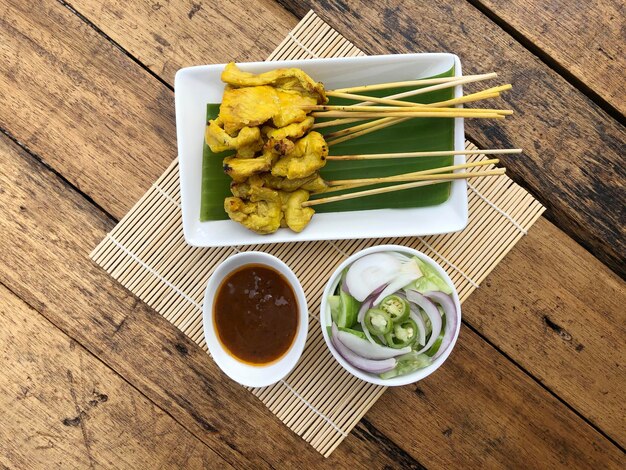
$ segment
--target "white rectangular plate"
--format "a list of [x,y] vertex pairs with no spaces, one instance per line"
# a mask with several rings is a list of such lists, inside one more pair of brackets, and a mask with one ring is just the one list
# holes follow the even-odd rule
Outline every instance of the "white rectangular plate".
[[[315,240],[389,237],[396,236],[418,236],[459,231],[466,226],[468,218],[468,205],[465,179],[451,183],[451,193],[448,201],[435,206],[405,209],[390,209],[316,214],[302,233],[295,233],[287,229],[280,229],[272,235],[259,235],[230,220],[200,222],[201,179],[206,110],[207,103],[221,103],[224,86],[220,79],[224,64],[183,68],[175,76],[175,101],[184,237],[190,245],[208,247]],[[327,90],[360,85],[410,80],[441,74],[455,66],[455,76],[462,76],[460,60],[456,55],[444,53],[413,54],[248,63],[238,64],[242,70],[257,73],[268,71],[276,68],[293,67],[301,68],[317,81],[323,82]],[[454,139],[455,150],[464,150],[464,123],[462,118],[455,118]],[[465,155],[455,156],[455,164],[465,163]],[[462,86],[456,86],[455,97],[462,96]]]

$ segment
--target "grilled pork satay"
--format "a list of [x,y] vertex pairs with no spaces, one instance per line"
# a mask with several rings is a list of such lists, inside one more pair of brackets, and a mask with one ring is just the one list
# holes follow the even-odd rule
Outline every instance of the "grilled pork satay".
[[323,84],[315,81],[303,71],[296,68],[278,69],[259,74],[253,74],[240,70],[234,62],[227,64],[221,76],[222,81],[230,85],[237,87],[252,87],[256,86],[269,85],[280,90],[294,92],[304,96],[314,97],[317,103],[322,104],[328,102],[325,92]]
[[324,166],[328,155],[328,146],[322,135],[316,132],[311,132],[297,141],[293,150],[282,157],[274,164],[271,170],[272,175],[284,177],[291,179],[307,177]]

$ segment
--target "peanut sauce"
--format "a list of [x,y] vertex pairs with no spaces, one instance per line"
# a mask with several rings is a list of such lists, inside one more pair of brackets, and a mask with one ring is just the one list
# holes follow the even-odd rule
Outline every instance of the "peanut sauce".
[[228,275],[222,282],[217,291],[213,313],[214,323],[218,339],[228,352],[237,359],[255,365],[263,365],[276,361],[288,351],[294,340],[298,326],[298,303],[292,287],[282,274],[266,265],[250,264],[241,267]]

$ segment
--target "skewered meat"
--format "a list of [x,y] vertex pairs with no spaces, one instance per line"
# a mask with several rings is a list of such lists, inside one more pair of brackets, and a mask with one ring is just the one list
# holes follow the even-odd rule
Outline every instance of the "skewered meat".
[[271,170],[272,160],[266,156],[258,156],[260,157],[250,158],[226,157],[223,161],[223,166],[224,172],[232,178],[234,182],[243,182],[252,175]]
[[231,189],[233,196],[225,199],[223,207],[231,219],[260,234],[274,233],[281,225],[297,232],[302,231],[313,217],[314,209],[301,206],[309,197],[309,191],[324,192],[328,186],[317,170],[325,165],[328,147],[322,135],[311,131],[315,119],[308,115],[314,105],[328,102],[322,83],[316,83],[300,69],[281,69],[257,75],[241,71],[232,63],[227,66],[222,75],[222,80],[227,83],[217,119],[209,121],[206,132],[206,142],[214,153],[235,149],[236,153],[223,159],[223,171],[232,178]]
[[298,68],[278,69],[274,70],[257,75],[240,70],[235,63],[231,62],[225,68],[221,76],[222,81],[233,86],[240,87],[251,87],[265,85],[269,85],[275,88],[287,91],[292,91],[302,95],[314,97],[317,103],[322,104],[326,103],[328,100],[325,94],[323,85],[315,81],[304,72]]
[[315,212],[311,207],[302,207],[302,203],[309,199],[309,192],[301,189],[290,193],[286,203],[283,208],[285,221],[288,227],[295,232],[300,232],[307,226]]
[[244,126],[258,126],[270,120],[276,127],[283,127],[292,123],[304,121],[307,117],[307,106],[316,105],[315,99],[292,92],[284,92],[268,86],[260,86],[241,88],[234,88],[229,86],[225,90],[220,108],[219,117],[225,131],[229,134],[235,133]]
[[258,127],[243,127],[235,137],[229,135],[221,126],[221,122],[219,118],[215,120],[210,120],[205,133],[205,137],[207,144],[213,152],[217,153],[229,150],[237,150],[239,155],[243,157],[252,157],[257,151],[261,150],[264,144]]
[[263,148],[264,152],[270,151],[274,153],[279,156],[283,156],[292,151],[295,146],[294,142],[288,139],[278,139],[270,138],[265,144]]
[[279,113],[279,100],[275,89],[269,86],[255,86],[257,87],[239,88],[227,87],[224,92],[222,102],[219,113],[219,118],[223,125],[224,130],[229,134],[235,133],[245,126],[252,127],[261,125],[272,118]]
[[325,165],[328,154],[328,147],[322,135],[317,132],[311,132],[297,141],[293,150],[282,157],[274,164],[271,170],[272,175],[285,177],[289,179],[302,178],[307,177]]
[[270,173],[261,173],[249,179],[250,184],[262,185],[273,189],[291,192],[300,189],[318,193],[323,192],[328,188],[326,181],[320,176],[318,172],[314,172],[314,173],[304,178],[288,179],[283,177],[275,176]]
[[276,127],[281,128],[295,122],[302,122],[307,118],[307,114],[311,111],[305,108],[316,104],[316,100],[311,97],[302,95],[297,93],[277,90],[276,92],[278,97],[278,109],[273,116],[272,121]]
[[[257,176],[257,181],[231,184],[231,192],[234,197],[225,198],[225,209],[231,219],[241,223],[255,232],[264,234],[271,233],[281,227],[287,227],[296,232],[301,232],[310,221],[315,211],[311,208],[303,208],[301,204],[309,199],[309,192],[301,189],[291,192],[270,189],[258,185],[259,181]],[[276,212],[277,206],[280,211],[277,217]]]
[[268,188],[258,187],[250,187],[248,194],[249,199],[245,200],[239,197],[229,197],[224,200],[224,208],[231,219],[240,223],[249,229],[261,234],[266,234],[273,233],[280,227],[282,216],[282,201],[278,192]]
[[224,172],[230,176],[236,182],[241,182],[256,174],[270,171],[272,167],[279,157],[291,151],[295,148],[295,144],[289,140],[284,139],[280,141],[269,140],[264,146],[262,154],[256,157],[251,158],[247,157],[242,157],[239,153],[234,156],[226,157],[223,161],[223,166]]
[[261,132],[269,138],[277,140],[290,139],[294,140],[299,138],[306,134],[312,127],[314,123],[314,118],[310,116],[300,122],[293,123],[277,129],[270,126],[262,126]]

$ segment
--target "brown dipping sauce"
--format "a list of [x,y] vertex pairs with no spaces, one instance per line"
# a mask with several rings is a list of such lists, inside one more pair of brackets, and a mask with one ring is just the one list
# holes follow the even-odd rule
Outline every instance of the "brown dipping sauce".
[[299,320],[297,299],[291,286],[281,273],[268,266],[257,264],[250,264],[241,267],[228,275],[222,282],[218,288],[213,309],[214,323],[218,339],[228,352],[237,359],[255,365],[264,365],[277,360],[288,351],[296,336]]

